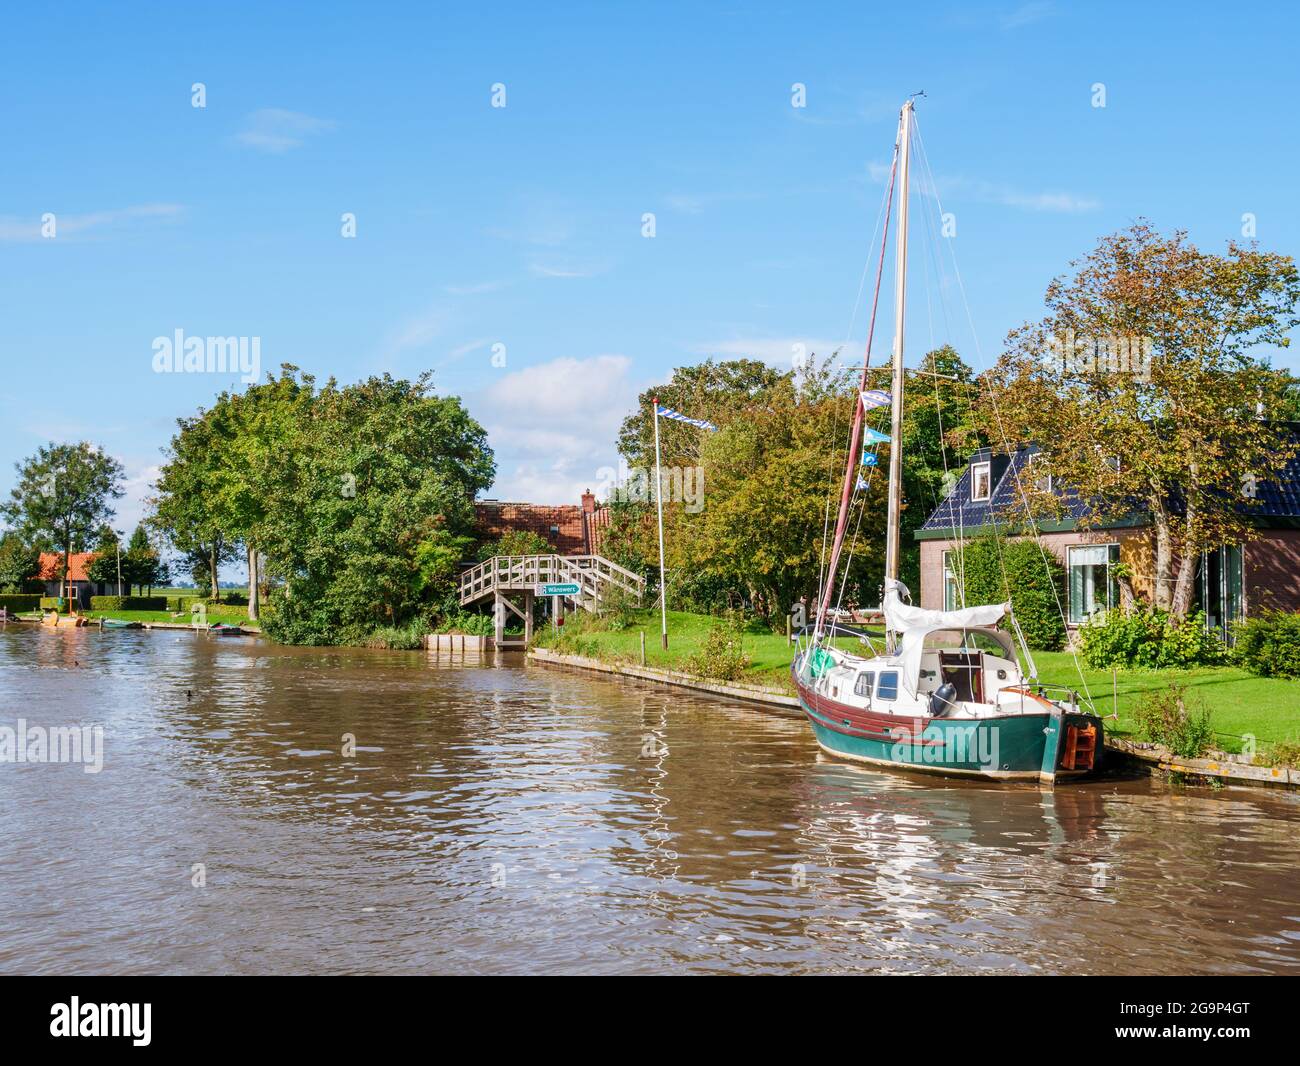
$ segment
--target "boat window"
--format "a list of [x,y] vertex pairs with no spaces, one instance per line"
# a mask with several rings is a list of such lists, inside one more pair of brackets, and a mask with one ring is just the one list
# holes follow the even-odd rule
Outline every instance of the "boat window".
[[870,698],[872,694],[872,690],[875,676],[873,672],[861,672],[858,676],[854,690],[856,696]]
[[883,700],[893,700],[897,698],[898,686],[898,671],[884,671],[880,675],[876,691],[877,698]]

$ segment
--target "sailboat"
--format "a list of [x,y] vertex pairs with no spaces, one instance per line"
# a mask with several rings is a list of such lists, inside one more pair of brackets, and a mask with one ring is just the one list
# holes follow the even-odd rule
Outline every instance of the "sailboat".
[[[890,393],[867,389],[869,357],[875,319],[873,309],[835,530],[814,626],[791,666],[800,704],[823,751],[832,756],[869,764],[996,781],[1030,780],[1049,784],[1099,771],[1105,738],[1101,718],[1082,707],[1077,692],[1038,683],[1033,659],[1009,603],[967,606],[954,610],[925,609],[910,603],[910,593],[899,579],[903,459],[901,445],[905,376],[903,363],[908,231],[908,190],[914,103],[910,97],[901,108],[876,283],[878,299],[895,184],[899,188],[895,262],[895,325]],[[881,610],[885,627],[884,647],[877,652],[869,634],[840,624],[832,600],[859,467],[866,411],[889,404],[891,420],[885,574]],[[844,637],[854,638],[872,654],[843,649]]]

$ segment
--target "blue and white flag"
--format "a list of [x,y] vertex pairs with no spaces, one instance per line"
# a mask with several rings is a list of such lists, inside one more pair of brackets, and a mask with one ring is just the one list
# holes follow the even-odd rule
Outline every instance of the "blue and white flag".
[[660,416],[690,424],[698,428],[716,432],[717,426],[705,420],[693,418],[666,407],[659,407],[658,409]]
[[878,461],[877,456],[873,453],[868,452],[863,454],[862,459],[862,465],[868,467],[874,467],[878,465]]
[[866,481],[860,474],[857,479],[856,488],[857,491],[865,491],[869,488]]
[[868,443],[890,443],[891,439],[889,435],[880,432],[870,428],[865,428],[865,441]]
[[860,393],[861,400],[864,410],[870,410],[876,408],[887,406],[892,402],[891,394],[882,390],[865,390]]

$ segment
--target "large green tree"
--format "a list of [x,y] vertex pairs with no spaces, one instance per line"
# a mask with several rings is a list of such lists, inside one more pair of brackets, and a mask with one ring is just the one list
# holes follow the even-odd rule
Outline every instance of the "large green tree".
[[180,418],[155,485],[151,523],[182,556],[198,587],[207,586],[211,597],[218,598],[220,566],[235,559],[234,516],[228,511],[228,486],[238,472],[229,469],[230,426],[222,424],[226,409]]
[[1042,515],[1060,511],[1057,495],[1035,490],[1045,473],[1089,504],[1084,526],[1098,526],[1136,518],[1150,523],[1154,565],[1150,576],[1155,604],[1182,618],[1190,608],[1197,562],[1203,551],[1254,536],[1250,510],[1262,484],[1296,452],[1284,420],[1293,409],[1292,378],[1269,365],[1267,348],[1286,348],[1300,298],[1300,276],[1291,257],[1229,242],[1225,255],[1202,252],[1180,231],[1165,235],[1143,221],[1109,236],[1046,291],[1046,317],[1011,333],[1007,351],[986,379],[989,391],[985,423],[989,439],[1006,447],[1035,441],[1043,451],[1039,470],[1021,502]]
[[6,531],[0,538],[0,592],[11,593],[21,593],[27,591],[39,568],[39,551],[35,546],[14,531]]
[[330,381],[312,399],[307,417],[280,458],[281,477],[268,480],[257,535],[276,583],[266,624],[269,633],[285,641],[321,643],[361,639],[377,626],[399,624],[429,613],[453,591],[459,563],[473,550],[474,495],[490,486],[496,470],[483,428],[470,417],[458,399],[434,395],[428,374],[413,382],[380,376],[343,388]]
[[41,447],[35,454],[16,466],[18,480],[0,512],[28,540],[46,538],[62,555],[60,582],[66,584],[70,552],[84,550],[113,513],[112,502],[122,496],[123,468],[119,462],[88,441],[75,444],[51,444]]

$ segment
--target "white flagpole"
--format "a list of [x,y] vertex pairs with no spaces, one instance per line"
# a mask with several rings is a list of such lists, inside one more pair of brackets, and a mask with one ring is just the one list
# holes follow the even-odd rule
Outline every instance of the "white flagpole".
[[661,599],[661,647],[666,650],[668,646],[666,615],[666,590],[664,556],[664,537],[662,495],[662,483],[660,465],[659,407],[656,396],[653,400],[654,431],[656,463],[656,476],[655,481],[658,523],[659,559]]

